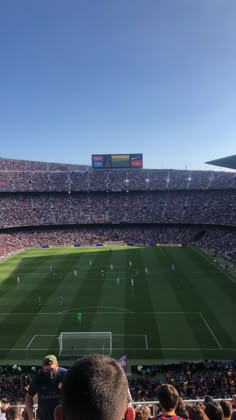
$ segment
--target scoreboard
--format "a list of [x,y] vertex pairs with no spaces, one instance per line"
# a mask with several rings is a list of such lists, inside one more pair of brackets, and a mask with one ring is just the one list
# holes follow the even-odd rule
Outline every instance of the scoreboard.
[[95,169],[114,169],[127,168],[125,169],[134,168],[132,169],[142,168],[143,164],[143,155],[140,153],[137,153],[133,154],[93,154],[92,157],[92,167]]

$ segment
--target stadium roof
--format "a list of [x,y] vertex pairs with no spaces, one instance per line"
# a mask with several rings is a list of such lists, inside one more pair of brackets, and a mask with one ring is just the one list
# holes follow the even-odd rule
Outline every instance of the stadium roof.
[[227,168],[236,169],[236,155],[232,155],[227,157],[221,158],[214,160],[206,162],[204,163],[208,164],[222,167]]

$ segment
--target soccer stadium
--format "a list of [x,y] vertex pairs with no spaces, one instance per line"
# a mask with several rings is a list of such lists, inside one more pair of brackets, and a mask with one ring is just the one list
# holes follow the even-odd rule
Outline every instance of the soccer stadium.
[[[234,263],[236,258],[236,178],[234,172],[142,169],[142,155],[129,155],[94,157],[92,166],[72,165],[16,160],[0,158],[1,213],[0,251],[1,255],[0,288],[1,347],[0,351],[1,373],[8,372],[7,364],[28,374],[29,366],[38,366],[46,353],[55,353],[61,365],[68,366],[77,358],[92,353],[109,355],[128,364],[129,371],[137,375],[146,371],[153,374],[165,375],[171,365],[174,370],[218,370],[225,379],[225,360],[233,361],[236,349],[236,334],[235,330],[236,272]],[[136,400],[140,399],[140,386],[149,401],[155,394],[155,385],[147,387],[133,378],[131,382]],[[235,387],[231,383],[225,393],[232,394]],[[196,390],[197,395],[204,395],[206,388]],[[232,362],[227,362],[226,371],[232,368]],[[139,168],[130,166],[134,160],[137,166],[137,156]],[[188,387],[187,396],[195,396]]]

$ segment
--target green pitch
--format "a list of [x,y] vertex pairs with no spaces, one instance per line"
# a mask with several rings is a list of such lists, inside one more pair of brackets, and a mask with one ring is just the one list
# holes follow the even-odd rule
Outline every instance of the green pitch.
[[[1,327],[0,362],[37,363],[47,352],[58,354],[59,348],[58,337],[61,332],[112,332],[112,356],[117,358],[125,354],[131,359],[164,360],[235,359],[236,349],[236,330],[235,326],[236,312],[236,280],[199,250],[177,247],[120,247],[108,248],[62,248],[36,249],[21,253],[2,262],[0,266],[0,321]],[[77,313],[82,313],[82,321],[78,322]],[[20,284],[16,283],[20,276]],[[53,267],[52,273],[49,266]]]

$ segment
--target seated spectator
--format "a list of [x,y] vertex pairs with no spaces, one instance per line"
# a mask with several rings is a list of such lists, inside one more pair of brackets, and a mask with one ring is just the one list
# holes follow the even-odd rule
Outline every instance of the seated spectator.
[[90,420],[94,419],[99,420],[122,420],[127,406],[128,396],[128,382],[125,373],[116,360],[107,356],[97,355],[91,355],[82,358],[76,361],[66,374],[63,381],[62,392],[62,405],[57,406],[54,413],[55,420]]

